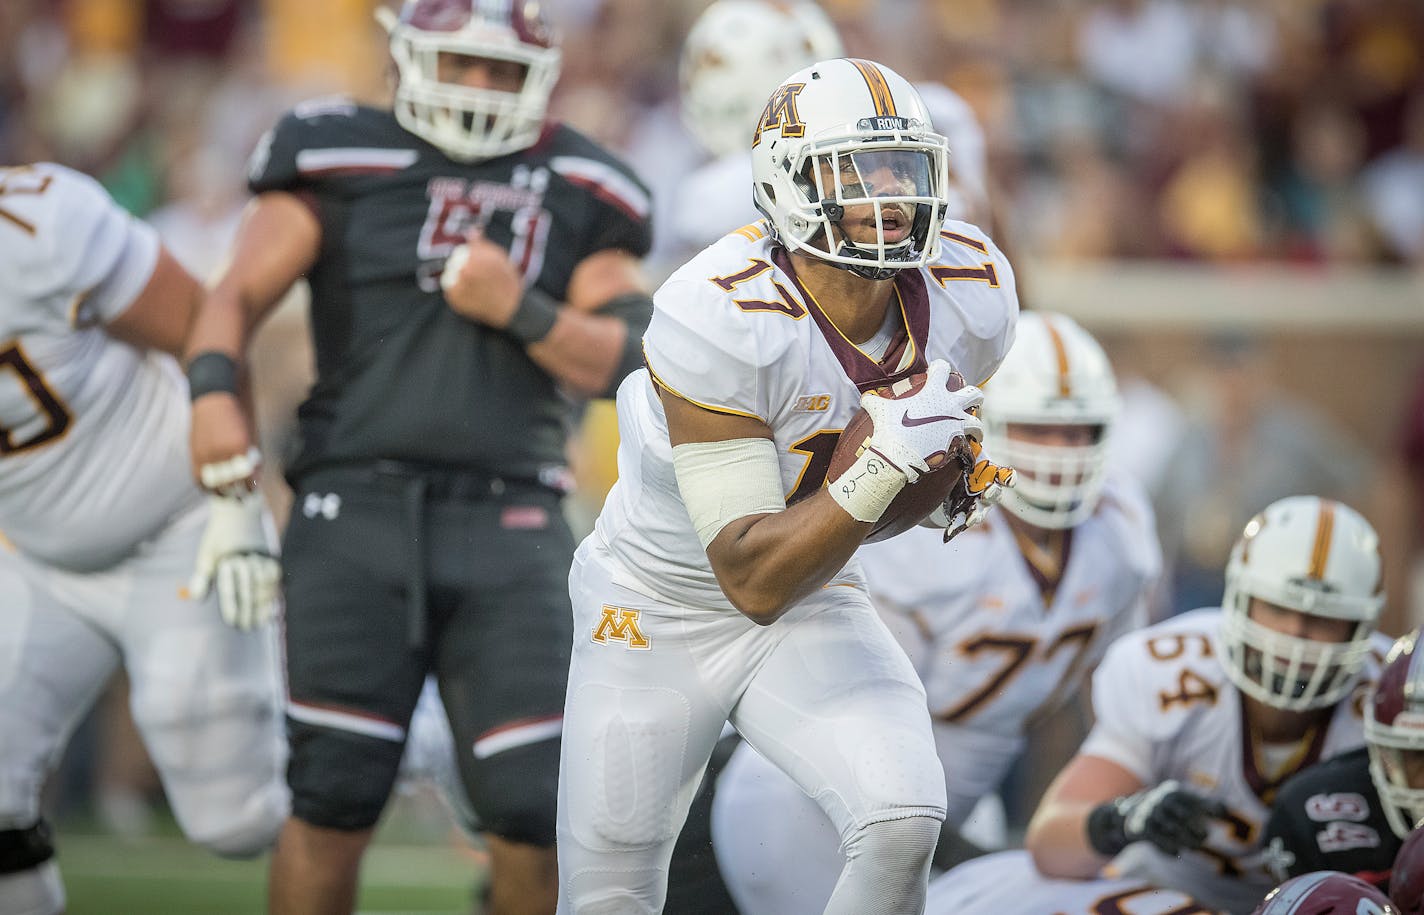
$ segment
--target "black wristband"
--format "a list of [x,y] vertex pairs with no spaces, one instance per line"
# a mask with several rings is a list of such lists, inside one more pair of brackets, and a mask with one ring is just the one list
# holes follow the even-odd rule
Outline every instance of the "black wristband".
[[195,401],[206,394],[219,392],[237,395],[239,372],[236,361],[226,353],[210,350],[198,354],[189,360],[186,371],[190,392],[190,401]]
[[558,317],[559,307],[558,301],[543,291],[531,286],[523,293],[519,306],[503,331],[526,345],[535,343],[546,337],[552,329]]
[[1094,808],[1087,817],[1086,832],[1089,845],[1098,853],[1107,857],[1114,857],[1128,845],[1123,827],[1124,819],[1116,801],[1109,801]]

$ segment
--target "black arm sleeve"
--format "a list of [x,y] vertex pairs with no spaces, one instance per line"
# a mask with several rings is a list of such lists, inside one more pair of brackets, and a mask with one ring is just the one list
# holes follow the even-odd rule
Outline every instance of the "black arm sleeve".
[[624,322],[627,327],[627,335],[620,360],[608,387],[603,393],[603,397],[612,397],[621,383],[628,375],[642,367],[644,362],[642,340],[651,320],[653,301],[644,293],[627,293],[610,300],[598,309],[597,313],[614,317]]

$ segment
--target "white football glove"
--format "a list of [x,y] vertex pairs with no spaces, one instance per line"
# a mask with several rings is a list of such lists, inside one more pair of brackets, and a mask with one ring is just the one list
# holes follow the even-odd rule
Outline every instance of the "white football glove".
[[235,455],[224,461],[205,464],[200,468],[200,481],[203,487],[211,492],[228,495],[250,491],[262,462],[262,456],[258,447],[252,446],[243,454]]
[[861,404],[872,420],[873,431],[866,445],[903,473],[911,484],[921,475],[943,466],[949,460],[951,445],[958,437],[977,441],[982,438],[982,425],[976,413],[984,397],[979,387],[968,385],[951,392],[947,386],[952,369],[945,360],[936,360],[928,366],[926,382],[918,392],[899,399],[889,399],[869,391],[861,397]]
[[280,603],[281,566],[278,562],[275,531],[261,495],[257,493],[242,493],[234,496],[213,495],[209,497],[209,519],[200,544],[194,573],[189,586],[190,597],[204,599],[216,580],[219,610],[225,623],[241,631],[251,630],[266,623],[276,616]]

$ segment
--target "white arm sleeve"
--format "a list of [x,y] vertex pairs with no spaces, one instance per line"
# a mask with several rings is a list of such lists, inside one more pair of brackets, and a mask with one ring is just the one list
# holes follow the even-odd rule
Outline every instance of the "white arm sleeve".
[[766,438],[745,438],[714,442],[681,444],[673,448],[674,471],[683,500],[704,550],[728,523],[747,515],[779,512],[785,509],[775,444]]

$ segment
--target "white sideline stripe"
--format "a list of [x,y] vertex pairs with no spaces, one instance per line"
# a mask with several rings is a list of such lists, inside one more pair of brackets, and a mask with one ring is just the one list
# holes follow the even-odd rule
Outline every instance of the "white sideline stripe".
[[556,156],[551,159],[550,165],[556,173],[582,179],[597,184],[616,197],[641,218],[646,217],[650,210],[651,202],[648,194],[642,191],[636,184],[614,168],[604,163],[582,157]]
[[475,758],[482,759],[510,749],[559,736],[562,730],[562,717],[551,720],[544,721],[497,732],[474,742],[473,751]]
[[337,168],[405,168],[415,163],[419,152],[412,150],[369,148],[330,148],[326,149],[306,149],[298,151],[296,161],[299,172],[318,171]]
[[364,716],[325,709],[316,708],[289,701],[287,707],[287,716],[302,722],[397,742],[403,741],[406,736],[406,729],[392,723],[375,720]]

